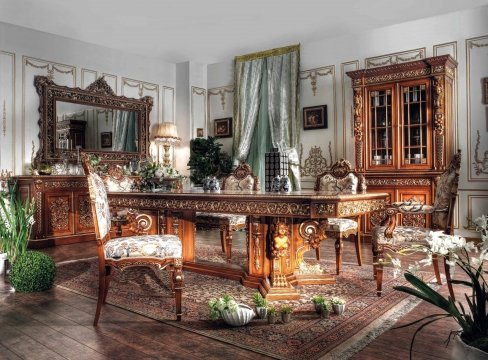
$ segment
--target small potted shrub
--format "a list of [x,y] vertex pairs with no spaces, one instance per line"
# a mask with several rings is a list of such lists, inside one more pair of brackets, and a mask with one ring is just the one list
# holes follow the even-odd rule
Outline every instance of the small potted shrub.
[[211,299],[208,303],[210,313],[210,317],[214,320],[220,318],[221,318],[228,324],[234,326],[240,326],[245,325],[254,318],[254,313],[252,309],[247,305],[236,302],[233,297],[227,294],[224,294],[223,297],[216,299]]
[[332,312],[333,308],[333,305],[331,301],[326,299],[322,299],[324,300],[320,303],[318,305],[320,309],[320,312],[321,318],[329,318],[330,312]]
[[346,303],[344,299],[337,297],[333,297],[331,300],[334,312],[338,315],[342,315],[344,313],[345,309],[345,303]]
[[291,315],[293,311],[292,307],[289,305],[283,305],[280,310],[282,318],[283,323],[287,323],[291,321]]
[[319,315],[321,311],[321,306],[320,306],[325,300],[325,298],[321,295],[314,295],[311,300],[315,307],[315,310]]
[[267,300],[262,296],[260,292],[255,292],[253,295],[253,299],[256,309],[256,313],[260,319],[266,319],[267,315]]
[[12,286],[17,292],[38,292],[47,290],[51,288],[53,284],[56,272],[55,263],[49,255],[38,251],[27,251],[20,255],[13,264],[10,272],[9,279]]
[[275,324],[277,320],[277,309],[273,306],[269,306],[267,309],[268,323],[271,324]]

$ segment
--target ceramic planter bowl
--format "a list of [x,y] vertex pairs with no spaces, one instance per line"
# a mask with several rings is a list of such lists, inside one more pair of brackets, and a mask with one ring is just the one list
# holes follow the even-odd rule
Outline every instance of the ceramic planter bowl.
[[254,311],[249,306],[242,304],[238,304],[238,307],[236,311],[232,311],[226,310],[221,311],[221,315],[224,321],[228,324],[232,326],[241,326],[245,325],[251,321],[254,316]]

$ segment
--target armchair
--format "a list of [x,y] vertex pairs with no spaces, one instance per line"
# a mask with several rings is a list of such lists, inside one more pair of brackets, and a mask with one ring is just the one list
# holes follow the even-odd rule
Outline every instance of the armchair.
[[[345,193],[355,194],[359,189],[364,189],[364,177],[353,171],[349,160],[341,159],[333,164],[330,169],[317,176],[314,189],[316,191],[321,191]],[[359,226],[360,228],[360,218],[358,215],[355,219],[339,218],[329,218],[326,232],[327,236],[336,238],[335,248],[336,250],[336,273],[339,274],[342,266],[342,251],[343,247],[342,238],[354,237],[358,265],[362,266],[362,259]],[[320,248],[316,247],[316,254],[317,260],[320,260]]]
[[99,264],[99,287],[97,305],[93,326],[98,325],[101,309],[105,303],[111,278],[112,267],[122,270],[136,266],[146,266],[157,270],[166,269],[171,272],[171,285],[175,298],[177,319],[181,320],[181,305],[183,281],[182,266],[182,242],[176,235],[142,235],[122,237],[112,239],[110,234],[111,222],[111,217],[107,195],[106,185],[103,181],[93,170],[89,163],[87,155],[83,153],[82,162],[87,178],[92,211],[94,221]]
[[[434,202],[432,205],[412,202],[400,202],[392,203],[390,207],[386,209],[388,224],[387,226],[376,226],[373,230],[372,238],[373,264],[374,277],[377,282],[377,295],[381,297],[382,289],[384,254],[385,250],[393,252],[398,252],[417,243],[425,244],[427,236],[430,230],[442,230],[447,234],[452,234],[453,230],[452,226],[454,207],[457,195],[460,165],[461,163],[461,152],[459,149],[452,159],[449,166],[440,176],[437,181]],[[432,229],[409,226],[396,226],[397,214],[429,214],[431,217]],[[445,269],[445,273],[450,294],[454,300],[454,295],[452,287],[448,265],[444,263]],[[439,284],[442,284],[438,264],[438,259],[433,257],[433,263],[436,279]]]
[[[207,213],[197,212],[196,217],[196,224],[198,228],[204,229],[219,228],[221,241],[222,251],[225,253],[227,262],[231,262],[232,238],[231,232],[246,228],[247,218],[245,215],[224,214],[216,213]],[[221,188],[223,190],[246,191],[244,190],[260,191],[259,179],[252,171],[251,167],[247,163],[241,162],[231,174],[224,178]]]

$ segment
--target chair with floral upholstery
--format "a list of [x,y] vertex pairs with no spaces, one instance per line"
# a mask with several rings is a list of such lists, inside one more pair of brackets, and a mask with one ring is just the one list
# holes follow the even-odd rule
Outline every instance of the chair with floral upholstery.
[[[231,261],[232,239],[232,232],[246,228],[247,218],[245,215],[210,213],[197,212],[196,217],[196,223],[198,228],[205,229],[219,228],[221,241],[222,250],[225,254],[227,263]],[[260,191],[259,179],[252,171],[250,165],[242,161],[232,173],[223,179],[221,188],[222,190],[245,191]]]
[[[335,193],[348,194],[355,194],[359,189],[363,190],[364,181],[364,177],[354,172],[349,161],[344,159],[340,159],[335,163],[326,171],[316,177],[314,190]],[[361,242],[359,229],[360,225],[360,217],[358,216],[353,219],[343,218],[328,218],[328,224],[326,230],[327,237],[336,238],[335,248],[336,250],[336,271],[338,275],[342,267],[342,251],[343,245],[342,238],[354,237],[358,265],[362,266]],[[317,260],[320,260],[320,248],[316,247],[316,254]]]
[[[459,149],[452,159],[449,166],[439,177],[436,182],[436,187],[434,203],[432,205],[409,201],[392,203],[386,210],[388,225],[374,227],[372,235],[373,266],[374,276],[377,282],[377,295],[381,297],[382,289],[384,255],[385,249],[395,254],[416,244],[426,244],[430,231],[444,231],[444,233],[452,235],[454,230],[452,226],[455,201],[456,201],[461,160],[461,152]],[[396,226],[397,218],[398,214],[430,215],[432,227],[428,228],[411,226]],[[449,265],[445,262],[445,273],[450,294],[454,300],[454,295],[450,278]],[[436,278],[438,284],[442,284],[439,269],[437,258],[433,257],[433,265]]]
[[181,305],[183,281],[182,266],[182,244],[180,238],[174,235],[142,235],[123,237],[112,239],[110,235],[111,219],[106,187],[103,181],[93,170],[89,163],[88,156],[83,152],[82,162],[87,178],[97,243],[99,266],[99,285],[97,305],[93,326],[98,324],[101,308],[105,304],[111,277],[112,267],[122,270],[135,266],[145,266],[150,267],[157,271],[164,269],[170,270],[171,287],[175,297],[177,319],[181,320]]

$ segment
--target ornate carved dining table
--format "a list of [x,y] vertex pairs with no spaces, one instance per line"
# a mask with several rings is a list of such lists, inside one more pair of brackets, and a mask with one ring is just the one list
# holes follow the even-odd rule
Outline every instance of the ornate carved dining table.
[[[110,206],[157,210],[159,214],[159,232],[164,233],[176,234],[182,239],[184,268],[191,271],[238,280],[245,286],[257,288],[269,299],[298,299],[299,294],[293,285],[335,282],[335,276],[326,273],[318,266],[308,266],[304,260],[304,252],[317,248],[322,240],[326,239],[325,226],[329,217],[349,217],[383,209],[388,193],[335,194],[306,190],[284,193],[229,191],[207,192],[193,189],[158,193],[137,192],[109,193]],[[195,212],[206,212],[248,215],[247,234],[247,269],[240,269],[220,263],[197,262],[195,258]]]

